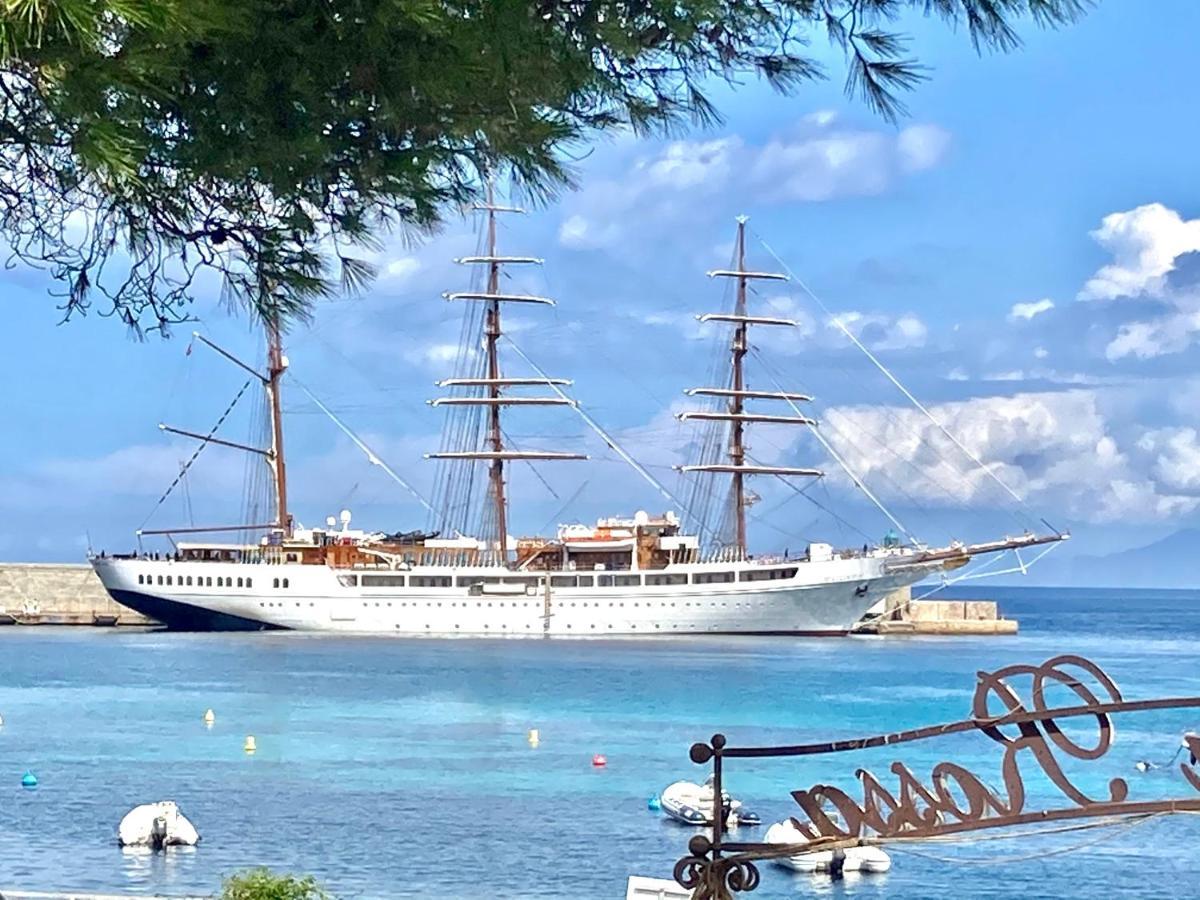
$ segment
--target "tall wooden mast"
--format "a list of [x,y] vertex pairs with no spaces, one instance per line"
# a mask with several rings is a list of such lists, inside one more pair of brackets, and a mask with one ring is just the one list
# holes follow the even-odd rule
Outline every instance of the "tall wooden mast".
[[276,522],[286,537],[291,535],[291,520],[288,511],[286,469],[284,451],[281,399],[281,379],[287,367],[287,361],[282,351],[280,327],[277,314],[272,313],[265,321],[268,343],[268,367],[265,385],[270,407],[271,425],[271,443],[268,458],[272,470],[276,503]]
[[496,233],[496,210],[492,185],[489,181],[487,196],[488,266],[487,293],[492,297],[488,302],[484,329],[487,361],[487,395],[491,401],[488,411],[488,444],[494,455],[489,470],[489,494],[493,503],[501,558],[507,563],[507,509],[504,478],[503,437],[501,426],[500,387],[500,374],[497,343],[501,335],[500,320],[499,281],[501,265],[497,258]]
[[689,388],[687,395],[720,398],[726,400],[726,410],[685,412],[678,415],[681,420],[714,421],[729,421],[728,463],[708,463],[678,467],[683,471],[731,474],[735,548],[739,558],[747,555],[746,509],[747,505],[745,478],[752,475],[818,476],[823,473],[817,469],[747,463],[747,448],[745,444],[745,426],[750,423],[760,423],[816,426],[815,419],[796,415],[759,414],[747,411],[745,400],[778,400],[792,403],[812,400],[808,395],[796,393],[750,390],[746,383],[744,359],[749,350],[749,329],[751,325],[796,327],[797,322],[784,318],[748,315],[747,288],[750,280],[786,281],[786,275],[748,270],[745,261],[745,225],[747,220],[745,216],[737,218],[736,269],[710,271],[708,276],[736,278],[736,297],[733,313],[711,313],[698,316],[700,322],[716,322],[732,324],[734,329],[730,344],[731,362],[730,386]]
[[[735,327],[731,345],[732,367],[732,394],[728,402],[729,412],[733,415],[729,455],[733,466],[740,468],[745,463],[744,426],[741,416],[744,412],[744,381],[743,360],[747,351],[748,325],[744,320],[746,313],[746,294],[747,278],[745,272],[745,217],[739,217],[736,242],[737,266],[737,278],[735,315],[743,318]],[[746,554],[746,529],[744,472],[735,471],[732,475],[736,522],[736,542],[741,556]]]
[[434,406],[486,406],[488,410],[485,448],[481,450],[466,449],[427,454],[426,459],[488,460],[489,500],[496,523],[498,556],[507,565],[508,509],[505,479],[505,462],[513,460],[587,460],[587,455],[555,451],[523,451],[506,447],[501,422],[501,408],[508,406],[574,405],[563,395],[534,397],[505,394],[507,388],[546,385],[571,385],[569,380],[538,378],[506,378],[502,373],[499,360],[498,343],[503,333],[501,325],[501,304],[508,303],[555,305],[553,300],[535,295],[503,293],[499,284],[504,265],[513,264],[541,264],[542,260],[536,257],[499,255],[497,244],[497,213],[522,213],[521,209],[496,204],[492,186],[489,182],[486,203],[473,207],[487,214],[486,255],[461,258],[455,261],[462,264],[482,264],[488,267],[487,290],[445,293],[446,300],[484,301],[486,308],[483,332],[486,378],[462,377],[443,380],[437,384],[442,387],[483,389],[477,396],[450,396],[429,401]]

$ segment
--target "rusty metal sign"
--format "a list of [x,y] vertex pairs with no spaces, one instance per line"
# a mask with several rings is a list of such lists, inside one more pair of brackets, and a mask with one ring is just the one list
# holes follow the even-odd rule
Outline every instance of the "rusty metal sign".
[[[693,900],[729,900],[731,893],[753,891],[760,881],[754,861],[898,840],[923,840],[981,830],[1080,819],[1200,811],[1200,796],[1166,800],[1131,800],[1127,781],[1113,776],[1101,796],[1091,796],[1072,782],[1061,765],[1068,758],[1092,763],[1105,757],[1115,735],[1112,716],[1119,713],[1200,707],[1200,696],[1126,701],[1114,681],[1096,664],[1079,656],[1061,655],[1038,665],[1014,665],[978,674],[970,718],[890,734],[824,743],[766,747],[729,747],[721,734],[691,747],[690,758],[697,764],[713,763],[714,797],[722,797],[723,762],[727,759],[822,755],[927,740],[959,733],[978,732],[1001,746],[1001,790],[995,790],[969,769],[950,761],[937,763],[925,779],[901,762],[893,762],[885,780],[860,767],[855,773],[858,784],[853,792],[825,783],[791,793],[801,812],[790,820],[804,837],[806,843],[786,845],[724,841],[726,809],[714,824],[711,838],[698,834],[689,841],[689,855],[677,861],[675,881],[693,891]],[[1040,771],[1067,802],[1049,809],[1027,810],[1024,771]],[[1188,733],[1184,739],[1186,757],[1177,767],[1190,788],[1200,793],[1200,736]],[[1085,738],[1066,735],[1058,722],[1082,717],[1092,719],[1095,730]],[[1067,691],[1068,704],[1048,707],[1047,692],[1056,688]]]

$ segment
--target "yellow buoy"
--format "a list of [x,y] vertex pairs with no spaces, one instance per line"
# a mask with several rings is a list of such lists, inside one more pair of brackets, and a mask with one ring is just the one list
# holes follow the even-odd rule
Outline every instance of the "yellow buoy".
[[528,733],[528,743],[533,747],[539,746],[540,738],[538,729],[531,729]]
[[244,744],[244,751],[249,754],[253,754],[257,749],[255,737],[251,735],[246,737]]
[[206,725],[211,727],[215,721],[215,716],[214,711],[210,708],[204,713],[203,720]]

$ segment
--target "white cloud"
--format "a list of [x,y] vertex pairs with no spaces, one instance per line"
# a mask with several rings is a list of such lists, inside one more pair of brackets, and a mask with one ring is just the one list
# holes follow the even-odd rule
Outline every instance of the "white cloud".
[[943,159],[950,142],[950,136],[948,132],[934,125],[913,125],[902,130],[898,136],[897,143],[901,167],[907,172],[916,172],[931,168]]
[[1149,298],[1160,302],[1166,309],[1150,318],[1123,322],[1105,348],[1105,356],[1112,362],[1132,357],[1143,360],[1180,352],[1191,346],[1200,334],[1200,295],[1194,287],[1174,285],[1170,277],[1185,254],[1200,252],[1200,219],[1184,219],[1178,212],[1158,203],[1150,203],[1128,211],[1112,213],[1104,218],[1100,228],[1090,233],[1112,255],[1113,261],[1099,269],[1085,284],[1078,294],[1079,300],[1108,300]]
[[559,241],[569,247],[602,247],[620,240],[623,230],[652,220],[659,227],[663,221],[685,220],[712,203],[710,198],[731,190],[756,203],[814,202],[849,196],[876,195],[888,189],[897,179],[935,166],[944,155],[950,135],[934,125],[913,125],[897,133],[845,125],[830,110],[807,115],[785,132],[774,135],[761,145],[749,143],[737,135],[706,141],[674,141],[650,155],[634,160],[622,177],[592,180],[583,190],[567,198],[564,218],[559,229]]
[[908,313],[897,316],[879,313],[864,313],[857,311],[848,311],[836,315],[827,322],[827,327],[840,332],[839,323],[871,350],[894,350],[924,347],[928,336],[928,327],[914,314]]
[[386,262],[380,273],[380,279],[390,281],[404,281],[417,273],[421,268],[421,263],[417,258],[410,256],[406,256]]
[[1200,441],[1196,429],[1189,427],[1167,427],[1146,432],[1139,441],[1138,445],[1141,450],[1154,456],[1154,474],[1164,484],[1176,490],[1195,492],[1200,491]]
[[1105,353],[1110,362],[1131,356],[1144,359],[1180,352],[1189,346],[1200,331],[1200,312],[1187,311],[1171,314],[1148,321],[1129,322],[1120,326],[1117,336],[1106,345]]
[[1053,309],[1055,305],[1051,299],[1045,298],[1037,301],[1025,302],[1018,302],[1012,306],[1009,315],[1010,321],[1028,321],[1041,314]]
[[[971,399],[931,406],[931,414],[999,478],[1032,505],[1090,521],[1152,521],[1190,512],[1200,506],[1200,496],[1190,496],[1193,485],[1200,486],[1200,449],[1195,434],[1159,435],[1125,443],[1102,410],[1094,390],[1068,390]],[[826,435],[868,485],[891,499],[906,499],[906,494],[919,493],[930,498],[949,495],[978,506],[1001,506],[1008,501],[1004,491],[918,411],[910,408],[853,406],[828,409],[823,418],[830,425]],[[922,489],[919,482],[925,478],[942,490]],[[898,464],[897,457],[912,464],[908,469]]]
[[1125,212],[1112,213],[1104,218],[1099,229],[1091,232],[1091,236],[1114,256],[1113,262],[1104,266],[1089,279],[1078,295],[1083,300],[1108,300],[1145,294],[1159,296],[1165,287],[1165,277],[1174,267],[1176,259],[1184,253],[1200,250],[1200,219],[1184,220],[1179,213],[1159,203],[1150,203]]
[[471,356],[476,352],[473,348],[464,351],[459,344],[450,342],[436,342],[420,346],[413,347],[403,352],[404,358],[413,365],[425,365],[437,371],[445,377],[450,377],[455,363],[463,352]]

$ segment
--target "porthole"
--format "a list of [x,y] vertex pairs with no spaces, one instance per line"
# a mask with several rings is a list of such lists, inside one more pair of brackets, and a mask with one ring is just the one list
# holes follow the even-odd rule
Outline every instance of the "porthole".
[[[278,589],[280,586],[280,582],[278,578],[274,578],[273,581],[273,588],[274,588]],[[220,580],[219,578],[218,581]]]
[[282,587],[286,590],[289,586],[289,581],[287,578],[283,578],[285,579],[282,579]]

